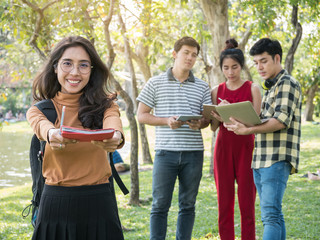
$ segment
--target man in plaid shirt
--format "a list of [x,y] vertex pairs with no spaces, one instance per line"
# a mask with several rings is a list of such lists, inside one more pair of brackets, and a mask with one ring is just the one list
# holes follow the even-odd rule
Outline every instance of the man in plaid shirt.
[[225,127],[239,135],[256,134],[254,155],[252,166],[254,173],[254,180],[260,199],[261,217],[264,227],[263,240],[284,240],[286,237],[285,223],[282,211],[282,201],[289,175],[298,171],[300,146],[301,126],[301,87],[298,81],[288,74],[286,70],[282,69],[281,63],[282,57],[282,49],[280,43],[276,40],[271,40],[267,38],[263,38],[256,42],[249,52],[252,57],[260,76],[264,79],[263,87],[266,91],[262,100],[260,119],[268,120],[259,125],[248,127],[232,119],[232,124],[225,124]]

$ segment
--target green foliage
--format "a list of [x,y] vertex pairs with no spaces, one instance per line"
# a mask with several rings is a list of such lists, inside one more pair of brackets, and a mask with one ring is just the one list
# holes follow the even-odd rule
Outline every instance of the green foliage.
[[[138,11],[132,15],[133,20],[126,22],[127,36],[129,37],[131,46],[134,51],[139,50],[139,44],[142,42],[144,46],[148,46],[149,52],[147,61],[151,68],[153,75],[158,74],[172,65],[172,52],[174,42],[183,36],[187,35],[196,38],[200,43],[202,38],[208,39],[210,36],[207,30],[205,30],[205,23],[199,4],[192,1],[186,1],[183,3],[179,1],[167,1],[158,0],[154,1],[133,1],[133,7]],[[121,8],[121,12],[125,12],[126,9]],[[196,73],[199,70],[195,68]]]
[[[12,33],[12,37],[21,43],[27,39],[31,39],[30,38],[34,31],[35,25],[38,15],[29,7],[21,1],[16,0],[12,0],[4,12],[3,17],[0,21],[2,23],[3,29],[8,31]],[[52,32],[51,26],[52,18],[55,16],[49,13],[51,12],[45,12],[43,21],[42,22],[42,31],[38,35],[38,43],[39,47],[46,50],[47,53],[50,48],[50,43],[53,38],[51,34]],[[47,3],[47,1],[37,1],[37,3],[33,3],[40,8],[43,8]],[[17,19],[21,19],[21,21],[17,21]]]
[[3,108],[3,114],[4,114],[10,110],[12,110],[13,116],[17,116],[15,115],[20,111],[24,113],[25,113],[27,109],[31,104],[30,96],[31,92],[31,88],[17,88],[9,89],[11,88],[7,88],[5,89],[0,89],[0,93],[1,95],[0,100],[0,104]]
[[[301,46],[298,50],[296,54],[296,59],[295,66],[296,66],[292,74],[295,78],[299,80],[302,88],[303,95],[306,96],[308,91],[313,85],[318,85],[320,89],[320,60],[319,56],[320,52],[320,44],[318,38],[320,32],[319,28],[320,26],[320,22],[319,22],[309,25],[310,29],[307,29],[307,36]],[[318,115],[320,114],[320,93],[318,90],[313,101],[315,108],[315,114]],[[304,97],[303,102],[307,101]]]
[[[27,21],[32,21],[33,15],[14,1],[12,1],[10,6],[8,3],[4,8],[4,10],[1,14],[0,23],[1,28],[0,29],[1,34],[0,47],[1,56],[0,61],[0,73],[5,81],[6,86],[20,87],[23,86],[31,86],[31,80],[35,73],[39,68],[39,57],[32,51],[28,45],[28,38],[27,33],[31,32],[27,25],[31,25]],[[25,17],[25,19],[18,21],[14,21],[21,17]],[[31,16],[26,15],[27,13]]]
[[[212,52],[211,36],[198,1],[178,0],[139,0],[119,1],[119,8],[114,9],[114,15],[110,26],[112,43],[117,55],[112,70],[123,72],[126,67],[126,61],[124,57],[124,45],[116,14],[120,13],[125,21],[127,33],[133,52],[141,51],[141,45],[146,46],[148,53],[146,59],[153,76],[165,70],[172,65],[172,53],[173,43],[182,36],[187,35],[192,36],[200,42],[207,41],[209,57]],[[248,46],[259,38],[267,36],[280,39],[286,54],[291,44],[293,28],[290,22],[292,4],[299,4],[299,21],[303,24],[303,28],[311,27],[315,29],[319,29],[319,0],[293,0],[289,1],[267,0],[259,0],[241,1],[232,0],[228,1],[229,26],[231,35],[240,41],[246,32],[250,30],[252,34]],[[0,59],[0,74],[11,79],[10,84],[16,80],[20,84],[31,86],[31,81],[43,63],[34,50],[28,45],[35,28],[35,23],[39,14],[29,6],[18,0],[0,3],[3,7],[0,11],[0,23],[2,35],[0,33],[0,54],[5,57]],[[101,56],[106,60],[108,59],[108,52],[105,40],[103,22],[109,13],[110,1],[88,0],[64,0],[55,2],[44,10],[44,17],[41,23],[41,27],[38,37],[37,45],[41,51],[47,54],[56,42],[64,36],[78,34],[94,40],[96,48]],[[199,60],[194,69],[196,76],[206,76],[203,66]],[[44,0],[34,2],[41,10],[49,3]],[[319,30],[313,31],[313,37],[319,40]],[[303,36],[301,46],[305,46],[304,42],[308,41],[309,36]],[[249,64],[251,57],[247,57]],[[134,69],[139,73],[138,67]]]
[[[261,36],[268,35],[272,34],[273,31],[288,31],[286,30],[292,31],[291,16],[292,6],[298,6],[298,12],[299,16],[298,19],[300,23],[309,23],[313,21],[317,22],[319,19],[319,0],[292,0],[288,1],[284,0],[281,1],[277,0],[251,0],[247,1],[240,1],[241,10],[247,17],[247,14],[251,15],[249,18],[252,26],[254,24],[253,33]],[[238,5],[237,1],[230,1],[234,4]],[[287,34],[288,38],[293,37],[289,34]],[[242,21],[236,21],[236,23],[242,23]],[[242,16],[239,17],[241,20]]]

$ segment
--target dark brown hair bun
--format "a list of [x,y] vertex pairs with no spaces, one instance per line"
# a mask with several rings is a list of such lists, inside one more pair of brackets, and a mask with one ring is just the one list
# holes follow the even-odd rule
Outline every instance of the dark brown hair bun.
[[226,58],[231,58],[238,62],[242,68],[244,65],[245,60],[244,57],[242,50],[237,48],[238,46],[238,42],[233,38],[229,39],[224,43],[226,44],[225,49],[221,52],[220,57],[220,68],[222,69],[223,60]]
[[225,49],[223,50],[237,48],[238,46],[238,42],[233,38],[226,40],[225,45],[226,43]]

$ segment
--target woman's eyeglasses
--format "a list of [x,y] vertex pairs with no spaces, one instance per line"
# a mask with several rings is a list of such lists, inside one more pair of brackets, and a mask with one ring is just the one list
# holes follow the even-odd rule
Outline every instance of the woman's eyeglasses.
[[[90,65],[91,64],[87,62],[83,62],[78,65],[77,66],[78,71],[82,74],[88,74],[91,70],[94,67]],[[74,64],[70,61],[62,61],[60,64],[60,66],[61,70],[67,73],[70,73],[74,68]]]

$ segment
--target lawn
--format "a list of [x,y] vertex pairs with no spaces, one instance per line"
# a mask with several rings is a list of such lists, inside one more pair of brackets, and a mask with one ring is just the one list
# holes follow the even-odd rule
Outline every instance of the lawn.
[[[306,178],[300,177],[308,171],[315,172],[320,168],[320,163],[319,159],[320,153],[320,125],[315,125],[311,123],[304,123],[302,129],[301,155],[299,173],[290,176],[287,188],[283,202],[283,209],[285,216],[287,231],[287,239],[319,239],[320,233],[319,225],[320,221],[320,181],[311,181]],[[0,239],[30,239],[32,235],[32,228],[29,218],[25,219],[21,218],[21,210],[30,203],[31,195],[31,183],[26,185],[17,187],[0,189]],[[218,239],[217,210],[217,206],[216,191],[213,178],[209,173],[210,163],[210,142],[211,134],[209,128],[203,131],[206,144],[205,160],[203,174],[196,205],[196,218],[193,233],[193,239]],[[140,199],[143,200],[140,206],[132,206],[128,205],[129,196],[124,196],[118,188],[116,190],[120,216],[123,226],[127,229],[124,233],[125,239],[134,240],[143,240],[149,238],[149,215],[151,207],[151,187],[152,175],[151,171],[144,171],[139,173],[140,179]],[[168,218],[168,226],[167,239],[175,239],[175,229],[178,210],[177,195],[177,188],[174,193],[173,199]],[[256,207],[256,225],[257,239],[262,239],[263,228],[260,219],[259,199],[257,196]],[[236,201],[235,212],[235,227],[237,239],[240,239],[240,223],[238,206]],[[148,127],[148,133],[151,149],[153,146],[153,135],[154,129]],[[121,175],[122,179],[130,190],[130,175]],[[125,120],[123,125],[127,126]]]

